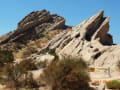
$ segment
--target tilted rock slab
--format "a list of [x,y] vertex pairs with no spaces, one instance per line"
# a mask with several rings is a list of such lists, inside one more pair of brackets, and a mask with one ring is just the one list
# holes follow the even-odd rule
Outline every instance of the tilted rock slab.
[[40,11],[37,11],[33,12],[28,15],[18,23],[18,25],[17,29],[10,34],[6,36],[7,37],[1,40],[0,41],[0,45],[2,45],[8,43],[18,42],[22,43],[21,42],[33,39],[39,39],[39,38],[44,36],[45,33],[47,33],[47,31],[58,29],[62,29],[65,28],[65,19],[63,17],[59,16],[56,14],[51,15],[48,11],[44,10]]
[[58,54],[60,59],[63,58],[67,57],[78,58],[82,58],[87,61],[89,62],[89,64],[95,67],[111,67],[115,72],[116,66],[117,64],[120,59],[120,45],[115,45],[114,46],[112,37],[109,33],[108,35],[109,25],[109,17],[103,17],[103,15],[104,11],[102,9],[100,12],[88,19],[84,21],[80,24],[77,26],[72,28],[72,30],[68,31],[64,31],[56,36],[50,41],[46,47],[47,50],[51,49],[55,49],[57,54]]

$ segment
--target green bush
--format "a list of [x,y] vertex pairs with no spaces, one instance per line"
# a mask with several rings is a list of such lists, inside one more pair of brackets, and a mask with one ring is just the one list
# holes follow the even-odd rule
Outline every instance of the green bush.
[[14,61],[14,57],[11,51],[5,50],[0,50],[0,64],[3,65],[6,63],[9,63]]
[[81,59],[77,60],[79,59],[64,59],[66,60],[56,61],[51,63],[44,71],[45,77],[47,81],[48,79],[47,83],[49,81],[51,85],[52,83],[53,90],[87,90],[89,88],[89,84],[87,83],[91,80],[90,79],[88,75],[87,68],[88,68],[85,62]]
[[107,88],[110,89],[120,89],[120,81],[114,80],[111,81],[106,83]]

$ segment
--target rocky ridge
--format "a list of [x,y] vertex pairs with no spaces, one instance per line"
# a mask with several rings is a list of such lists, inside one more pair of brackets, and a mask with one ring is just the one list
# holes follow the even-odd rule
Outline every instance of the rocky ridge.
[[56,14],[51,15],[48,11],[45,10],[39,11],[32,12],[19,22],[18,25],[17,29],[15,31],[11,32],[4,37],[5,38],[0,39],[0,46],[4,46],[4,47],[8,46],[6,47],[10,46],[11,49],[11,43],[13,47],[14,45],[14,43],[22,44],[26,44],[30,41],[34,41],[44,37],[51,31],[57,30],[61,31],[66,29],[68,27],[65,24],[65,19],[63,17],[59,16]]
[[116,71],[117,61],[118,63],[120,57],[119,54],[120,52],[119,45],[114,45],[112,37],[108,32],[109,30],[109,18],[111,17],[104,17],[104,10],[102,10],[95,15],[84,21],[78,25],[68,30],[68,26],[65,25],[65,19],[62,17],[55,14],[54,15],[50,15],[50,13],[45,10],[41,10],[43,11],[32,12],[21,21],[18,24],[17,30],[14,31],[8,34],[7,37],[4,38],[0,40],[0,45],[2,46],[10,44],[8,43],[12,43],[12,44],[17,42],[19,43],[23,43],[23,41],[27,41],[31,40],[34,41],[39,39],[47,35],[48,32],[50,31],[57,30],[55,29],[61,30],[59,34],[52,36],[49,40],[48,44],[43,47],[38,49],[38,52],[35,53],[28,57],[28,58],[32,58],[38,62],[41,56],[44,58],[44,53],[46,58],[47,54],[49,50],[55,50],[56,54],[58,55],[60,59],[62,58],[69,57],[78,58],[82,58],[88,62],[90,66],[99,67],[111,67],[114,73],[115,69]]
[[[64,31],[57,35],[51,40],[49,41],[47,46],[46,46],[42,49],[39,50],[38,55],[44,51],[46,51],[46,52],[52,49],[57,53],[60,59],[68,57],[77,58],[82,58],[88,62],[90,66],[97,67],[109,67],[113,70],[110,72],[115,72],[117,68],[117,64],[119,60],[120,56],[119,55],[120,51],[119,47],[120,47],[119,45],[114,45],[112,37],[108,32],[109,30],[109,17],[103,17],[104,11],[102,10],[95,15],[84,21],[78,25],[72,28],[72,30],[65,32],[67,31]],[[36,55],[31,56],[34,57],[36,57]]]
[[[119,56],[120,50],[120,45],[115,45],[113,42],[112,35],[108,34],[109,28],[109,21],[110,17],[104,17],[104,10],[102,10],[88,19],[84,21],[78,25],[73,27],[71,26],[66,26],[65,23],[65,19],[62,17],[56,14],[52,14],[52,15],[47,11],[45,10],[41,10],[43,11],[37,11],[33,12],[28,15],[18,23],[18,26],[16,30],[9,33],[1,37],[0,38],[0,49],[5,49],[9,50],[18,55],[23,54],[24,58],[21,58],[25,61],[26,60],[31,60],[30,62],[34,61],[34,65],[35,63],[39,69],[29,71],[29,73],[33,75],[33,79],[37,81],[39,77],[42,83],[42,78],[39,76],[42,75],[44,70],[55,58],[57,55],[57,60],[60,60],[64,58],[82,58],[86,61],[89,66],[94,68],[99,67],[103,69],[110,68],[111,77],[107,78],[110,79],[116,77],[117,77],[117,81],[118,80],[120,73],[119,74],[117,65],[120,60],[120,54]],[[95,73],[89,73],[92,80],[93,78],[94,80],[94,76],[97,76],[97,75],[96,71]],[[15,58],[15,63],[21,63],[20,58]],[[40,90],[53,90],[51,89],[46,89],[46,86],[42,86],[44,87],[40,87]],[[42,62],[46,65],[39,66],[41,65],[38,64]],[[99,87],[105,88],[105,84]],[[104,75],[103,70],[102,74],[105,76],[106,72]],[[52,51],[52,54],[49,52]],[[101,76],[100,73],[98,76]],[[27,54],[26,56],[24,55]]]

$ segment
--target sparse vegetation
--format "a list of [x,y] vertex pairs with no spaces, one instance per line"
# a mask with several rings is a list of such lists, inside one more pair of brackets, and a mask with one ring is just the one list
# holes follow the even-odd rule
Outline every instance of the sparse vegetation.
[[120,89],[120,81],[116,80],[112,80],[112,81],[106,83],[107,88],[110,89]]
[[45,68],[47,65],[47,61],[45,60],[46,61],[42,61],[38,62],[35,64],[38,69],[43,68]]
[[7,50],[0,50],[0,66],[2,66],[6,63],[9,63],[14,61],[14,58],[12,52]]
[[37,68],[37,67],[33,61],[34,60],[28,59],[22,61],[18,64],[26,70],[24,71],[36,70]]
[[20,85],[19,81],[23,76],[26,71],[25,71],[24,67],[23,67],[19,64],[14,65],[12,64],[8,64],[4,67],[3,71],[4,75],[7,79],[8,80],[7,83],[8,81],[7,86],[8,88],[19,87]]
[[4,83],[7,87],[8,88],[17,88],[15,89],[24,88],[33,88],[38,87],[38,86],[35,80],[33,79],[32,75],[33,74],[27,71],[35,68],[32,66],[31,67],[29,66],[33,64],[31,63],[32,64],[27,64],[30,62],[26,61],[23,61],[25,62],[21,62],[20,64],[14,64],[16,65],[12,64],[6,64],[2,70],[1,72],[2,72],[5,78],[4,77],[4,81],[3,85]]
[[21,49],[22,49],[22,45],[19,43],[15,43],[14,47],[14,50],[18,51],[16,50]]
[[23,66],[26,71],[36,70],[41,68],[45,68],[47,65],[47,61],[42,61],[35,63],[37,62],[33,62],[35,61],[31,59],[26,59],[24,60],[19,63],[22,68]]
[[24,51],[23,52],[23,58],[27,57],[36,52],[36,49],[35,49],[31,47],[26,47]]
[[55,49],[49,49],[48,53],[51,55],[55,56],[55,59],[58,59],[58,55],[56,54]]
[[89,86],[88,81],[89,83],[90,79],[87,71],[87,66],[85,62],[81,59],[77,60],[79,59],[64,59],[66,60],[56,61],[52,62],[44,71],[45,77],[48,83],[48,80],[54,89],[52,90],[87,90]]

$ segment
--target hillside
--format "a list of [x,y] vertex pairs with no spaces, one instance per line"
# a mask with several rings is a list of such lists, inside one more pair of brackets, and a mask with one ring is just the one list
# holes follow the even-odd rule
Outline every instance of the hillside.
[[[21,58],[23,57],[22,53],[30,48],[31,50],[35,49],[34,50],[33,52],[37,50],[39,48],[44,48],[42,47],[46,46],[47,42],[52,39],[55,35],[65,30],[68,30],[72,28],[70,27],[65,25],[65,19],[62,17],[56,14],[50,15],[50,13],[48,11],[44,10],[40,11],[38,11],[32,12],[24,18],[18,23],[18,26],[16,30],[9,33],[5,35],[0,37],[0,48],[2,49],[6,49],[12,51],[13,51],[13,54],[14,52],[16,59],[17,57]],[[30,50],[29,52],[31,52]]]
[[[112,35],[108,34],[109,28],[109,21],[110,17],[104,17],[104,10],[102,10],[96,14],[76,26],[69,26],[65,24],[65,19],[62,17],[56,14],[52,14],[52,16],[49,11],[43,10],[41,11],[36,11],[32,12],[20,21],[16,30],[12,31],[9,33],[0,37],[0,50],[3,52],[12,53],[15,61],[10,62],[12,63],[4,62],[6,53],[2,54],[0,54],[0,60],[6,65],[2,67],[7,66],[6,63],[11,65],[13,64],[22,66],[23,72],[25,68],[29,73],[30,71],[30,76],[32,73],[32,80],[29,81],[37,81],[37,85],[40,84],[39,87],[40,90],[54,90],[53,87],[58,88],[58,87],[63,89],[62,90],[89,90],[84,87],[82,87],[81,83],[86,79],[88,81],[83,83],[87,86],[89,86],[87,82],[90,82],[89,77],[86,75],[90,75],[91,81],[97,78],[93,76],[97,76],[101,78],[99,79],[107,79],[103,76],[106,74],[104,69],[101,73],[91,72],[93,73],[86,71],[90,68],[105,69],[107,70],[110,77],[107,77],[112,80],[115,76],[117,80],[119,80],[120,62],[119,57],[120,59],[120,45],[115,45],[113,42]],[[78,74],[85,78],[80,79],[81,81],[69,82],[71,85],[71,82],[75,85],[77,84],[80,86],[71,87],[68,87],[69,85],[67,81],[65,82],[65,86],[61,84],[63,79],[63,81],[70,79],[71,81],[73,77],[75,80],[76,78],[77,73]],[[50,84],[46,84],[45,80],[40,76],[43,75],[44,71],[48,71],[47,72],[48,75],[52,75],[58,79],[54,81],[52,76],[50,79],[52,78],[53,82],[48,81],[46,82],[50,82]],[[64,75],[60,78],[64,77],[64,78],[60,80],[58,77],[53,74],[54,73],[59,73],[59,69],[63,71],[67,69],[65,68],[70,68],[71,72],[65,78],[65,74],[60,72],[60,75]],[[15,70],[19,70],[18,68],[13,65],[12,69]],[[26,71],[20,75],[22,79],[24,75]],[[71,63],[76,66],[72,67],[71,68]],[[83,69],[85,74],[81,74],[81,73]],[[68,61],[65,59],[69,59],[73,61]],[[79,66],[76,62],[77,59],[79,64]],[[55,84],[57,81],[60,82]],[[61,89],[54,89],[56,90],[60,90]],[[83,62],[78,60],[83,60]],[[59,63],[63,63],[61,64],[59,66]],[[52,74],[52,68],[54,72],[53,72]],[[43,82],[45,84],[42,86]],[[15,73],[14,71],[12,75]],[[29,85],[33,85],[33,83]],[[78,82],[82,82],[80,83],[78,84]],[[54,83],[56,87],[53,85]],[[86,64],[82,63],[85,62]],[[48,86],[48,89],[44,89],[47,88]],[[64,68],[61,67],[63,66]]]

